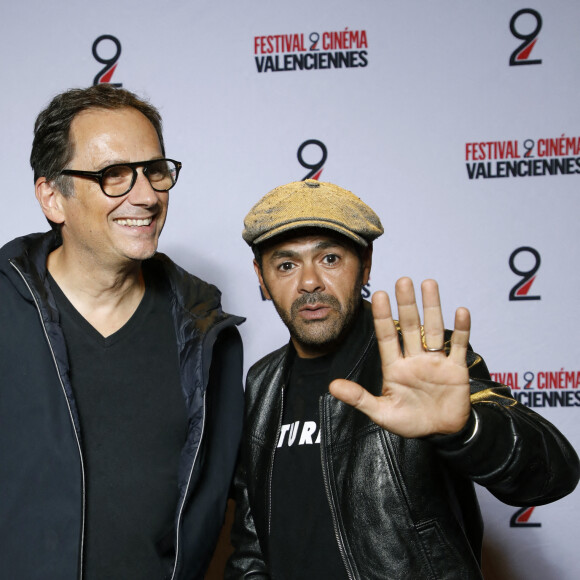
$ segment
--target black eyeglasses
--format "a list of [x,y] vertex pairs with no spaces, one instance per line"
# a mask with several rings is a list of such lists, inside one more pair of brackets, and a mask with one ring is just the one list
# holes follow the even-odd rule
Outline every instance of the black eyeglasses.
[[110,197],[118,197],[127,194],[134,186],[138,176],[137,167],[143,167],[143,173],[147,178],[152,188],[156,191],[168,191],[176,184],[182,163],[171,159],[153,159],[153,160],[110,165],[99,171],[86,171],[67,169],[61,171],[60,175],[67,175],[90,178],[98,181],[104,194]]

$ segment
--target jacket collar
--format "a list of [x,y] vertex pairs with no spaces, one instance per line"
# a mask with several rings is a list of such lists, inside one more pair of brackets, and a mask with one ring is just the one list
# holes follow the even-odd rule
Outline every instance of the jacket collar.
[[370,347],[375,341],[374,325],[372,315],[371,305],[368,301],[361,299],[361,304],[354,322],[351,328],[345,336],[335,353],[331,367],[330,375],[330,381],[339,378],[344,378],[348,379],[360,368],[370,351]]
[[[61,243],[59,235],[50,231],[42,234],[32,234],[15,239],[2,249],[1,267],[9,272],[8,276],[14,281],[14,285],[27,301],[31,300],[30,292],[32,291],[38,303],[46,306],[42,311],[43,318],[48,321],[57,321],[58,317],[56,305],[48,284],[46,263],[48,254],[58,247]],[[18,275],[12,267],[9,262],[18,270]],[[22,284],[23,280],[26,285]]]
[[[52,231],[32,234],[12,240],[0,250],[0,269],[9,276],[26,300],[31,300],[29,291],[22,283],[20,277],[8,263],[10,260],[17,268],[27,285],[34,293],[41,305],[47,305],[48,309],[43,311],[43,316],[54,321],[58,320],[57,309],[48,284],[46,263],[48,255],[62,243],[59,235]],[[216,287],[203,281],[187,272],[175,264],[172,260],[162,253],[158,253],[143,262],[143,267],[157,272],[160,277],[168,280],[179,312],[188,313],[193,316],[202,331],[206,331],[217,322],[229,316],[222,311],[220,301],[221,293]],[[235,324],[240,324],[245,319],[233,316]]]

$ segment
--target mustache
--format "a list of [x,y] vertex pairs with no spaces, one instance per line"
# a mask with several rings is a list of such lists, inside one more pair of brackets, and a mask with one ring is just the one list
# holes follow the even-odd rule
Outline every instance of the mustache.
[[342,309],[341,305],[337,298],[331,295],[326,294],[322,292],[313,292],[299,297],[292,305],[291,310],[292,316],[296,316],[301,308],[308,305],[326,305],[340,312]]

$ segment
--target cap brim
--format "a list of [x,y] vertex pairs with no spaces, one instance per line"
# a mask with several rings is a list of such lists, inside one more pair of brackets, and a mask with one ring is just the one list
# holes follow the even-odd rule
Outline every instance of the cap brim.
[[360,236],[337,223],[330,221],[323,220],[303,219],[282,224],[273,229],[268,231],[252,241],[251,244],[259,244],[283,233],[294,230],[305,228],[315,228],[332,230],[343,235],[352,240],[356,243],[364,247],[368,246],[368,242]]

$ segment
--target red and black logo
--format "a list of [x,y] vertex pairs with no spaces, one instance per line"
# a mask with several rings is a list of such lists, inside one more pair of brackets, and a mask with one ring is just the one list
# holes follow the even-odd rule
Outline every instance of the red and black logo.
[[[509,301],[530,300],[540,300],[542,296],[536,295],[530,295],[530,289],[536,278],[536,276],[541,264],[541,258],[539,252],[534,248],[527,246],[516,248],[509,257],[509,266],[513,273],[523,278],[518,283],[514,285],[510,291],[509,296]],[[534,260],[532,264],[528,269],[522,270],[516,266],[516,258],[523,254],[531,254]]]
[[[95,59],[100,63],[105,65],[96,75],[93,81],[93,85],[104,83],[108,83],[116,87],[121,87],[123,83],[111,83],[112,77],[116,69],[121,53],[121,43],[115,36],[109,35],[100,35],[94,42],[92,48],[92,53]],[[103,56],[103,52],[107,52],[111,45],[111,43],[115,46],[115,51],[113,55],[108,57]],[[103,43],[105,46],[103,49]]]
[[[297,153],[297,157],[300,164],[305,168],[310,170],[302,179],[302,181],[309,179],[319,180],[321,173],[322,173],[324,164],[327,158],[327,149],[324,143],[316,139],[310,139],[303,142],[299,147]],[[304,151],[308,146],[311,152],[313,147],[320,149],[320,159],[312,164],[304,158]]]
[[536,139],[526,138],[521,143],[518,139],[503,140],[473,141],[465,144],[465,156],[467,173],[470,180],[497,178],[512,178],[567,175],[576,175],[580,173],[580,137],[568,137],[565,132],[558,137],[540,137]]
[[[523,41],[511,54],[509,62],[510,66],[542,64],[542,59],[530,59],[531,53],[536,44],[542,25],[542,18],[539,12],[529,8],[518,10],[513,16],[510,21],[510,31],[516,38]],[[533,27],[530,32],[523,32],[520,30],[526,26],[533,19]]]
[[307,37],[304,33],[265,35],[254,37],[254,57],[258,73],[295,71],[343,68],[353,68],[366,67],[368,63],[368,39],[366,30],[350,30],[347,26],[345,29],[336,31],[311,32]]
[[510,388],[512,396],[521,404],[531,408],[559,407],[568,408],[580,408],[580,370],[568,370],[562,367],[558,370],[543,370],[519,372],[515,371],[499,372],[490,373],[491,379]]
[[518,510],[514,513],[510,519],[510,527],[541,527],[541,522],[530,522],[529,520],[535,507],[525,507]]

